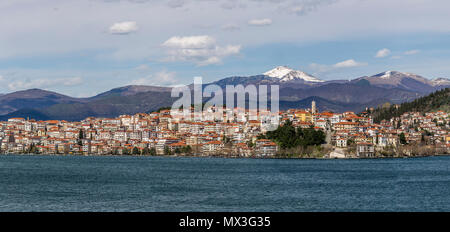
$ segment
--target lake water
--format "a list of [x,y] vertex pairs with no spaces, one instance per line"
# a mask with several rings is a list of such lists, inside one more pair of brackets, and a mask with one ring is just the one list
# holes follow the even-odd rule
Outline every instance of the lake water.
[[152,157],[134,157],[104,156],[106,157],[0,155],[0,211],[450,211],[450,157],[434,157],[407,159],[328,160],[303,160],[194,158]]

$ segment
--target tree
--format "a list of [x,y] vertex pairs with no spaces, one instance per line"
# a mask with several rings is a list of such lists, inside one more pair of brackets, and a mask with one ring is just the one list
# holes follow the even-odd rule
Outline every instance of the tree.
[[224,143],[227,144],[231,142],[231,139],[224,135],[223,138]]
[[140,154],[139,149],[136,147],[134,147],[132,151],[133,156],[134,155],[136,155]]
[[383,120],[387,120],[396,117],[400,117],[403,113],[408,112],[420,112],[425,116],[425,112],[429,112],[435,110],[446,110],[450,102],[450,88],[446,88],[435,92],[427,96],[416,99],[411,102],[402,103],[401,105],[397,107],[391,106],[387,108],[386,107],[380,107],[375,110],[372,114],[375,123],[377,123]]
[[84,139],[84,134],[82,129],[80,129],[79,132],[79,138],[80,140]]
[[156,150],[155,148],[151,148],[149,152],[150,155],[152,156],[156,156],[157,155]]
[[168,146],[165,146],[164,149],[164,155],[172,155],[172,153]]
[[406,138],[404,133],[402,132],[399,137],[400,143],[403,145],[407,144]]
[[192,147],[188,145],[184,148],[186,149],[185,152],[187,154],[191,154],[192,152]]
[[267,132],[266,135],[257,136],[260,139],[269,139],[277,142],[281,149],[287,149],[294,148],[300,146],[306,147],[312,145],[319,145],[324,143],[326,137],[324,132],[320,130],[315,130],[313,127],[304,129],[300,128],[296,129],[289,120],[282,126],[279,126],[276,130]]
[[251,148],[255,146],[254,142],[253,144],[252,141],[248,141],[247,144],[248,147]]

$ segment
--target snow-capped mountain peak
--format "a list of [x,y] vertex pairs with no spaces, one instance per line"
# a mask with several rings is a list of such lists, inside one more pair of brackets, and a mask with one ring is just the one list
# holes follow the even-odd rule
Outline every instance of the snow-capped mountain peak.
[[380,73],[374,76],[382,79],[388,79],[402,77],[416,77],[417,75],[409,73],[404,72],[392,71],[386,71],[382,73]]
[[380,76],[380,78],[385,79],[389,79],[391,77],[392,71],[387,71],[383,73],[384,74]]
[[301,71],[295,70],[285,66],[279,66],[262,74],[273,78],[278,78],[283,82],[295,80],[302,80],[308,82],[325,82],[307,73]]
[[434,78],[436,79],[432,79],[431,81],[433,84],[433,86],[450,86],[450,79],[444,78]]
[[401,81],[405,78],[409,78],[424,83],[430,83],[430,80],[427,79],[421,76],[412,73],[393,71],[385,71],[387,72],[380,73],[371,77],[376,78],[380,80],[380,81],[384,80],[385,81]]

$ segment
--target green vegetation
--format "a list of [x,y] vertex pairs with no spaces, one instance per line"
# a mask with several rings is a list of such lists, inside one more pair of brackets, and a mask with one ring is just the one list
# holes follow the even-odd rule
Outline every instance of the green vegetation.
[[411,102],[403,103],[399,105],[388,105],[386,104],[376,109],[372,113],[373,119],[374,117],[374,122],[378,123],[383,120],[388,120],[394,117],[398,117],[407,112],[422,112],[422,113],[440,110],[450,112],[450,88],[446,88],[435,92],[427,96],[419,98]]
[[405,145],[407,143],[406,138],[404,133],[402,132],[399,136],[400,143],[403,145]]
[[26,153],[31,154],[37,154],[38,151],[36,145],[33,143],[32,143],[26,152]]
[[175,154],[188,154],[192,153],[192,148],[189,146],[183,146],[185,147],[177,148],[174,150]]
[[275,131],[270,131],[263,135],[259,136],[259,138],[264,139],[269,139],[275,141],[279,145],[281,149],[288,149],[297,147],[301,146],[301,147],[305,148],[309,146],[314,146],[322,144],[325,142],[325,136],[324,132],[310,128],[305,129],[299,128],[295,128],[289,120],[283,126],[279,126]]
[[164,150],[164,154],[165,156],[172,155],[172,152],[167,145],[166,147],[165,145]]

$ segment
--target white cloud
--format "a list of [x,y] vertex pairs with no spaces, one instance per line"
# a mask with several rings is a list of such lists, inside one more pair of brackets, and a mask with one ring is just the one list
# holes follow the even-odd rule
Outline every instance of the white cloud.
[[170,0],[167,4],[169,7],[174,8],[179,8],[184,6],[185,4],[185,0]]
[[237,3],[236,2],[228,1],[229,2],[225,2],[221,4],[221,7],[224,9],[229,9],[227,10],[235,9],[237,7]]
[[83,79],[80,77],[73,77],[69,78],[65,78],[45,79],[47,78],[41,79],[30,80],[24,81],[20,80],[18,81],[14,81],[8,84],[8,88],[11,90],[29,89],[32,88],[44,88],[58,86],[74,86],[79,85],[83,83]]
[[174,72],[162,71],[152,75],[133,80],[128,84],[135,85],[147,85],[166,86],[170,86],[175,84],[178,82],[175,77],[176,77],[176,73]]
[[291,12],[298,14],[300,14],[300,15],[305,13],[306,11],[305,7],[300,5],[301,6],[298,6],[291,8]]
[[[145,0],[40,1],[30,0],[31,5],[14,0],[2,0],[0,6],[3,10],[0,16],[0,26],[2,33],[0,37],[0,56],[4,78],[12,80],[13,76],[4,71],[18,67],[30,68],[35,66],[31,62],[21,63],[21,58],[36,60],[57,60],[62,57],[69,62],[73,62],[72,68],[85,67],[80,70],[70,70],[71,75],[82,76],[91,83],[86,88],[103,90],[116,84],[106,72],[117,73],[128,61],[139,64],[165,57],[167,49],[159,45],[174,35],[200,35],[204,34],[216,36],[218,45],[222,47],[229,44],[258,49],[273,49],[273,45],[286,45],[293,49],[286,51],[286,56],[314,50],[301,49],[311,44],[311,48],[321,48],[322,41],[354,41],[372,50],[368,55],[373,57],[379,48],[388,47],[394,51],[388,58],[397,55],[407,56],[402,52],[422,47],[412,47],[396,52],[401,46],[384,44],[377,48],[375,39],[379,41],[388,40],[395,36],[396,41],[403,40],[409,44],[420,44],[424,42],[441,41],[450,30],[450,14],[446,13],[450,6],[450,1],[436,0],[431,4],[425,1],[400,0],[396,1],[382,0],[375,1],[347,0],[328,5],[323,4],[315,10],[308,12],[309,6],[316,2],[326,2],[321,0],[208,0],[171,1],[172,8],[168,5],[169,1],[149,0],[145,3],[133,4]],[[109,35],[109,25],[124,21],[136,21],[139,27],[138,32],[132,36]],[[25,75],[40,78],[62,77],[63,73],[58,65],[40,68],[41,76]],[[269,18],[273,20],[272,26],[249,30],[247,21],[257,18]],[[426,57],[438,61],[432,62],[435,68],[427,73],[443,70],[448,73],[449,66],[441,58]],[[203,64],[218,62],[226,58],[213,56],[198,60],[188,59]],[[223,30],[221,26],[228,23],[236,23],[242,29],[231,33]],[[209,77],[217,76],[234,71],[212,70]],[[245,56],[246,61],[258,66],[260,60],[251,58],[250,53]],[[188,73],[196,71],[195,67],[185,66],[179,68]],[[86,67],[85,62],[98,62],[98,68]],[[206,23],[215,27],[207,29],[193,27]],[[133,77],[122,72],[121,77],[126,76],[132,77],[126,81],[141,77],[143,73]],[[336,62],[318,60],[315,62],[332,65]],[[352,55],[344,51],[344,58],[359,58]],[[414,68],[419,69],[416,63],[404,63]],[[321,57],[327,57],[326,51],[319,50]],[[124,66],[131,72],[137,72],[129,66]],[[174,9],[179,4],[186,2],[183,7]],[[240,8],[240,4],[246,4],[247,8]],[[300,19],[295,14],[303,15]],[[120,63],[112,59],[120,59]]]
[[144,70],[148,70],[149,68],[150,67],[146,64],[142,64],[140,65],[136,67],[135,66],[135,70],[144,71]]
[[138,30],[138,27],[136,22],[132,21],[128,21],[124,22],[116,23],[111,26],[110,25],[109,32],[112,34],[121,34],[121,35],[125,34],[129,34]]
[[264,18],[266,19],[255,19],[248,21],[248,24],[252,26],[267,26],[272,24],[272,20],[268,18]]
[[4,81],[5,80],[3,76],[1,74],[0,76],[0,81]]
[[338,0],[317,0],[313,1],[303,0],[294,0],[288,6],[290,11],[298,15],[304,15],[312,11],[313,11],[317,10],[320,6],[325,5],[329,5],[333,3],[338,2]]
[[[250,18],[269,18],[274,21],[268,32],[261,31],[256,35],[254,30],[240,30],[239,35],[227,34],[220,38],[226,41],[240,41],[232,43],[255,46],[264,44],[290,42],[302,43],[316,41],[360,38],[362,34],[368,38],[375,36],[388,37],[394,32],[400,36],[407,34],[447,33],[450,29],[449,16],[445,11],[450,7],[450,1],[438,0],[433,4],[429,4],[425,1],[412,1],[408,0],[390,1],[386,0],[372,1],[351,0],[345,1],[319,0],[191,0],[102,0],[80,1],[45,1],[28,8],[19,1],[3,0],[0,4],[5,9],[0,16],[0,26],[2,33],[0,40],[0,58],[19,57],[37,57],[63,53],[76,54],[82,51],[133,50],[132,55],[140,56],[144,46],[153,48],[172,35],[214,33],[195,30],[185,25],[196,25],[207,22],[213,25],[221,25],[231,19],[246,24]],[[139,28],[146,28],[139,31],[139,36],[133,36],[133,41],[114,40],[98,32],[105,31],[109,33],[108,26],[124,21],[137,21]],[[304,14],[312,9],[316,9],[301,20],[296,19],[289,13]],[[173,8],[184,4],[183,10]],[[243,4],[248,6],[244,9],[238,7]],[[223,6],[229,8],[235,10],[224,10]],[[118,33],[123,30],[113,30]],[[159,51],[152,50],[152,54]],[[326,3],[337,2],[333,4]]]
[[214,46],[216,42],[214,38],[209,36],[203,35],[201,36],[190,36],[182,37],[176,36],[172,37],[163,43],[163,46],[171,48],[192,49],[201,49],[214,47]]
[[380,50],[376,53],[375,57],[378,58],[383,58],[389,56],[391,52],[389,49],[385,48]]
[[79,92],[73,97],[82,98],[86,98],[95,96],[99,93],[95,92]]
[[203,35],[201,36],[192,36],[180,37],[176,36],[169,39],[162,44],[162,46],[166,47],[168,55],[165,60],[168,61],[186,61],[195,63],[200,66],[202,66],[221,63],[223,58],[233,55],[236,55],[240,53],[241,45],[236,45],[218,46],[215,39],[210,36]]
[[321,73],[328,72],[339,69],[352,68],[357,67],[366,66],[369,64],[365,62],[358,62],[353,59],[349,59],[332,65],[319,64],[315,63],[313,63],[308,66],[316,72]]
[[350,59],[348,60],[344,60],[346,61],[339,62],[333,65],[333,67],[338,68],[347,68],[363,66],[367,65],[367,63],[360,62],[356,62],[354,59]]
[[222,25],[222,29],[228,31],[235,31],[240,30],[240,27],[238,25],[234,24],[227,24],[223,26]]
[[310,69],[314,70],[314,72],[319,73],[321,73],[329,71],[332,69],[332,66],[321,64],[315,63],[311,63],[309,66]]
[[406,55],[412,55],[416,54],[420,52],[420,50],[410,50],[403,53]]

